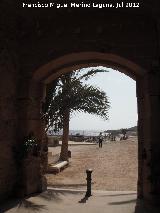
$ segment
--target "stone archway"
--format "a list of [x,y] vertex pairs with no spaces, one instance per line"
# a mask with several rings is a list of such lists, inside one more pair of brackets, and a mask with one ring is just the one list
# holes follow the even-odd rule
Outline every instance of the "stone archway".
[[[75,53],[63,56],[59,58],[52,61],[36,70],[34,73],[32,81],[32,85],[41,85],[44,89],[45,92],[45,85],[55,79],[63,73],[71,72],[69,71],[73,70],[78,69],[86,67],[103,65],[104,66],[115,68],[127,75],[136,80],[137,88],[137,93],[138,115],[138,188],[137,186],[138,194],[138,198],[143,198],[144,200],[148,200],[153,201],[154,199],[151,190],[154,186],[154,183],[150,182],[148,177],[152,174],[152,169],[148,166],[147,162],[152,160],[152,155],[150,148],[152,144],[152,138],[153,134],[151,129],[152,123],[150,122],[156,122],[148,116],[148,111],[152,117],[153,113],[153,98],[149,92],[149,88],[151,88],[151,79],[148,74],[146,70],[142,68],[138,65],[124,58],[112,54],[108,54],[93,52],[82,52],[80,53]],[[33,86],[30,91],[34,92]],[[46,95],[43,93],[43,97]],[[149,141],[148,134],[150,138]],[[147,110],[150,109],[150,112]]]
[[100,66],[98,65],[108,66],[112,68],[116,69],[134,79],[135,79],[142,76],[146,73],[146,70],[141,67],[135,63],[134,63],[129,60],[114,54],[101,53],[97,52],[79,52],[81,53],[76,53],[68,54],[66,55],[53,60],[43,66],[42,66],[34,72],[33,79],[38,81],[42,81],[47,84],[48,83],[60,75],[60,74],[68,72],[72,70],[79,69],[83,67]]
[[[43,125],[40,119],[40,115],[41,103],[44,96],[45,84],[55,78],[61,73],[84,66],[99,65],[114,67],[135,79],[137,83],[138,112],[139,118],[138,124],[139,138],[139,171],[138,196],[156,203],[160,201],[160,150],[159,135],[160,105],[160,82],[159,43],[160,37],[158,32],[160,28],[159,15],[159,0],[145,2],[140,0],[142,7],[137,10],[122,10],[114,9],[110,11],[102,10],[93,10],[83,13],[83,8],[74,11],[68,10],[64,11],[58,10],[32,10],[28,13],[27,9],[20,8],[11,2],[6,3],[2,3],[3,12],[1,14],[2,23],[1,40],[1,50],[0,54],[1,62],[1,73],[0,86],[1,102],[0,109],[2,122],[0,127],[1,135],[0,176],[0,202],[14,193],[17,176],[13,153],[12,146],[17,145],[28,132],[33,129],[39,141],[43,141]],[[40,188],[42,180],[40,180],[38,188]],[[87,51],[97,51],[96,53]]]

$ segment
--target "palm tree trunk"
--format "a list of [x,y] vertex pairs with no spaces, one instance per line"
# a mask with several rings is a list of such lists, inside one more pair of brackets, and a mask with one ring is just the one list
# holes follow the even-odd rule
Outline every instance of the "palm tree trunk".
[[70,116],[69,109],[67,109],[64,111],[63,120],[63,128],[62,143],[60,156],[60,160],[65,160],[65,161],[67,160],[68,162],[68,146],[69,130],[69,118]]

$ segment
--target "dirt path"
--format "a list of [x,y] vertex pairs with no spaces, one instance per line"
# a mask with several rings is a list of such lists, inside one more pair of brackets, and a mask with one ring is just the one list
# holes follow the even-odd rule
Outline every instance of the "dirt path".
[[[48,186],[71,188],[82,188],[86,187],[86,174],[85,172],[87,168],[92,168],[93,170],[92,180],[93,184],[93,189],[106,190],[118,190],[116,191],[125,190],[136,190],[137,184],[137,140],[130,139],[126,141],[115,142],[109,143],[104,144],[102,149],[98,148],[98,145],[89,145],[71,146],[68,148],[72,151],[72,156],[69,167],[62,172],[56,175],[51,174],[47,174],[46,176],[48,180]],[[55,148],[51,148],[49,149],[57,153],[60,149],[60,147]]]

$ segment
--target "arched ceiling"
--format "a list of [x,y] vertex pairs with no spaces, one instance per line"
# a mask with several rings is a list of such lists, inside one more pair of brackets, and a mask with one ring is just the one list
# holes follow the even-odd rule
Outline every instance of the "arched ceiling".
[[103,66],[112,68],[117,70],[127,75],[135,80],[139,76],[143,76],[146,72],[145,70],[138,65],[128,60],[117,55],[104,53],[92,52],[82,52],[78,53],[74,53],[63,56],[53,60],[46,64],[42,66],[34,72],[33,78],[34,80],[43,82],[47,84],[48,83],[52,81],[58,77],[62,74],[76,70],[82,68],[97,66]]

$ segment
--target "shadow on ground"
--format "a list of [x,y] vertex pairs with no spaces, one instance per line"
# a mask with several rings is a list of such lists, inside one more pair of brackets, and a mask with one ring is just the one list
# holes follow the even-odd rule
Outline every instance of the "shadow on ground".
[[134,203],[136,204],[136,199],[133,199],[124,201],[114,202],[110,202],[109,205],[121,205],[125,204]]
[[132,193],[123,193],[117,194],[103,195],[100,196],[104,197],[110,197],[121,196],[132,195],[136,195],[138,193],[134,192],[130,192]]
[[[48,190],[42,193],[37,194],[33,194],[22,199],[13,199],[7,202],[1,206],[0,207],[0,213],[3,213],[13,208],[17,208],[17,211],[21,209],[24,209],[28,211],[29,212],[39,212],[43,210],[47,210],[47,206],[42,204],[38,204],[32,201],[30,201],[30,198],[38,197],[39,198],[43,201],[48,201],[46,202],[52,201],[52,203],[60,203],[64,200],[61,198],[67,194],[82,194],[82,192],[76,191],[69,191],[58,189],[60,190],[49,189]],[[19,212],[21,212],[20,210]]]
[[[139,200],[136,200],[136,193],[131,192],[131,193],[121,193],[114,192],[116,193],[104,192],[94,192],[92,197],[86,197],[84,191],[80,191],[63,189],[53,189],[51,188],[44,192],[39,194],[35,194],[29,197],[26,197],[22,199],[13,200],[8,202],[4,205],[0,207],[0,213],[4,213],[7,211],[8,213],[12,212],[17,213],[17,212],[22,213],[27,213],[40,212],[44,213],[48,212],[50,213],[54,208],[54,212],[63,212],[67,213],[71,211],[73,207],[74,212],[80,213],[83,207],[84,212],[90,211],[89,212],[96,213],[100,211],[105,212],[107,207],[110,213],[139,213],[159,213],[160,211],[158,208],[154,208],[150,207],[151,208],[144,206],[143,202]],[[99,209],[100,205],[102,209]],[[83,205],[86,204],[88,205]],[[129,212],[128,210],[129,207]]]
[[47,210],[47,207],[44,205],[40,205],[28,200],[24,198],[24,199],[13,200],[9,202],[8,202],[4,205],[1,207],[0,208],[0,213],[3,213],[15,207],[17,207],[17,210],[23,209],[22,208],[27,210],[29,211],[36,212],[40,212],[42,210]]
[[84,203],[82,204],[86,203],[89,198],[89,197],[85,195],[80,201],[77,202],[80,203]]

